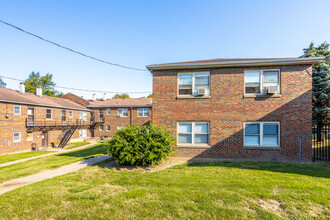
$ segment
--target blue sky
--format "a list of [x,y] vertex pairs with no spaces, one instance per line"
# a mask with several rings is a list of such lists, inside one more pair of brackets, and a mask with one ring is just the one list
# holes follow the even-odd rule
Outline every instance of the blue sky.
[[[302,49],[308,46],[312,40],[316,45],[330,40],[330,0],[282,0],[270,1],[265,0],[247,1],[176,0],[102,1],[63,0],[33,1],[0,0],[0,19],[48,39],[82,52],[111,62],[138,68],[145,68],[145,65],[159,63],[217,58],[280,57],[296,57],[302,55]],[[111,91],[135,91],[139,92],[152,91],[152,75],[148,72],[133,71],[111,66],[88,59],[46,43],[0,23],[0,75],[25,79],[31,71],[38,71],[43,74],[51,72],[57,85],[69,87]],[[4,79],[8,88],[18,89],[18,82]],[[86,98],[91,98],[92,93],[71,91]],[[148,94],[136,94],[132,97],[139,97]],[[60,90],[66,93],[70,90]],[[99,92],[98,97],[103,97]]]

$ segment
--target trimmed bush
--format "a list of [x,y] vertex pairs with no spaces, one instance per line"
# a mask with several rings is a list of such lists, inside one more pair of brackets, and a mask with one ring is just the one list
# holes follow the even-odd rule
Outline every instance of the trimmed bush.
[[174,140],[171,135],[171,132],[167,131],[162,127],[156,127],[152,124],[146,126],[134,125],[117,131],[117,133],[108,141],[106,145],[108,149],[108,154],[112,156],[116,161],[117,164],[144,165],[155,165],[159,163],[164,159],[168,158],[168,156],[174,153],[177,148],[174,144]]

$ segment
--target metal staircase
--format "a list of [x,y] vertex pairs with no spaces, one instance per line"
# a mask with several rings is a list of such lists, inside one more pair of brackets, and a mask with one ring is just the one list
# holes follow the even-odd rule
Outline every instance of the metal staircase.
[[68,142],[78,127],[77,125],[73,125],[75,126],[71,126],[67,131],[66,130],[58,146],[59,147],[63,148]]

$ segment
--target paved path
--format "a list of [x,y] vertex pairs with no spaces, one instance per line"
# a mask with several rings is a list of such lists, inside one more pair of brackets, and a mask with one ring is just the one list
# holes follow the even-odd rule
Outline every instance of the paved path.
[[[86,145],[84,145],[80,147],[69,149],[57,149],[56,148],[57,152],[46,154],[38,156],[31,157],[18,160],[8,162],[0,164],[0,167],[8,166],[10,165],[19,163],[31,160],[48,156],[58,154],[64,153],[72,151],[81,149],[94,145],[98,144],[97,143],[95,140],[93,143]],[[51,151],[55,149],[50,148],[49,150]]]
[[104,155],[92,158],[75,163],[63,166],[59,168],[52,170],[47,170],[40,173],[8,181],[1,184],[0,185],[0,195],[23,186],[31,184],[37,182],[42,181],[46,179],[51,178],[69,173],[77,171],[87,166],[89,166],[110,158],[110,156],[109,156]]

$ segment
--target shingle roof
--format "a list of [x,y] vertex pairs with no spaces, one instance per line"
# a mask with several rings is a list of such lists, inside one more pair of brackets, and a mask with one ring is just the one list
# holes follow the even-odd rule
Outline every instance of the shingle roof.
[[151,107],[152,105],[152,99],[150,98],[129,98],[125,99],[108,99],[103,101],[103,100],[90,101],[90,105],[88,106],[86,106],[91,108],[96,107]]
[[202,63],[214,63],[229,62],[246,61],[256,61],[269,60],[273,60],[290,59],[294,59],[292,58],[215,58],[217,59],[200,60],[194,61],[176,62],[171,63],[157,64],[160,65],[179,64],[185,64]]
[[323,57],[308,57],[306,58],[223,58],[204,60],[181,62],[172,63],[156,64],[145,66],[150,70],[156,70],[177,69],[182,69],[205,68],[226,67],[255,66],[284,65],[307,64],[314,64],[325,58]]
[[0,102],[8,102],[20,104],[25,104],[42,106],[51,107],[63,108],[74,109],[88,110],[88,109],[80,105],[69,100],[55,97],[52,97],[44,95],[40,97],[32,93],[28,93],[22,94],[15,90],[4,88],[0,88]]

